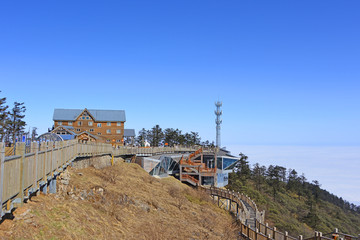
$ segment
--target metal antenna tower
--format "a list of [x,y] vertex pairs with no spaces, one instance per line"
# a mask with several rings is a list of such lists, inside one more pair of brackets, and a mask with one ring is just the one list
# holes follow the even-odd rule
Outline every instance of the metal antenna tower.
[[216,108],[215,112],[216,118],[215,122],[216,124],[216,146],[219,147],[221,146],[220,131],[220,125],[222,122],[221,118],[222,112],[223,111],[219,108],[222,106],[222,102],[218,101],[215,104]]

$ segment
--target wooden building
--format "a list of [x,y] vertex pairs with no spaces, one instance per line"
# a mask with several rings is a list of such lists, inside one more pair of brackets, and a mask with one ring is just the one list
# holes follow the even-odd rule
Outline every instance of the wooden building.
[[124,141],[124,124],[126,120],[124,110],[100,110],[88,109],[55,109],[53,117],[54,124],[54,128],[53,132],[60,135],[72,136],[82,141],[91,141],[109,143],[122,145]]

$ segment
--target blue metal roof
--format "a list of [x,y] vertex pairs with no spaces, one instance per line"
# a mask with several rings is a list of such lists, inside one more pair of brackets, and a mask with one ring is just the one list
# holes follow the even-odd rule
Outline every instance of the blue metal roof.
[[135,137],[135,129],[124,129],[124,137]]
[[[124,110],[103,110],[91,109],[87,109],[88,112],[93,116],[94,120],[94,121],[99,122],[103,121],[104,122],[124,122],[126,121],[125,112]],[[76,119],[85,109],[54,109],[53,120],[56,121],[75,121]]]
[[61,136],[63,140],[70,140],[74,139],[75,135],[69,135],[71,134],[65,135],[61,134],[63,135],[58,135]]

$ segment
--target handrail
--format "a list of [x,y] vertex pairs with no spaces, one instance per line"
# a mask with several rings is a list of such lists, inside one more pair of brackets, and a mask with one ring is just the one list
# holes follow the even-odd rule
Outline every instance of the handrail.
[[193,147],[161,147],[144,148],[121,146],[112,146],[111,144],[90,142],[88,143],[80,143],[76,140],[70,140],[66,141],[33,143],[28,147],[23,143],[17,143],[15,147],[15,155],[11,156],[6,156],[5,143],[0,143],[0,219],[5,213],[9,213],[13,208],[15,203],[21,204],[28,198],[31,193],[38,191],[41,187],[45,185],[65,168],[77,157],[86,157],[106,155],[116,156],[125,155],[150,155],[167,153],[186,152],[195,152],[197,149]]
[[[255,221],[255,228],[251,228],[251,226],[245,224],[246,220],[250,218],[250,214],[237,214],[236,218],[240,221],[240,230],[239,234],[244,238],[249,239],[255,239],[259,240],[262,239],[267,240],[271,239],[278,240],[297,240],[295,239],[304,240],[331,240],[333,239],[325,236],[327,235],[336,234],[339,236],[344,236],[344,239],[349,240],[360,240],[360,235],[357,237],[351,235],[340,233],[335,228],[335,231],[324,235],[320,232],[315,232],[314,236],[309,238],[303,239],[302,235],[295,237],[288,235],[288,232],[282,232],[278,231],[276,227],[271,228],[266,222],[264,225],[264,211],[260,212],[257,208],[255,202],[245,195],[241,193],[223,189],[214,187],[207,188],[201,185],[200,189],[206,191],[211,195],[229,199],[239,204],[243,204],[243,201],[250,203],[254,210],[256,214]],[[244,206],[245,210],[247,208]]]

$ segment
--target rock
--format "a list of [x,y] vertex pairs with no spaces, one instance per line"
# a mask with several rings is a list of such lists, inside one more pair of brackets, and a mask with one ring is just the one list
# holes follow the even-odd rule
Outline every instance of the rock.
[[100,188],[96,191],[100,194],[103,195],[104,191],[104,189],[102,188]]
[[61,184],[65,185],[69,185],[69,180],[65,180],[63,179],[59,182],[61,182]]
[[26,219],[25,221],[24,219],[24,223],[31,224],[33,223],[33,220],[31,219]]
[[147,212],[151,211],[150,210],[150,206],[149,205],[138,200],[135,200],[134,202],[135,206],[136,206]]
[[20,217],[25,217],[25,215],[27,215],[30,211],[30,209],[27,209],[26,211],[21,214],[20,213]]
[[83,190],[80,194],[80,198],[83,200],[87,198],[88,195],[86,191],[87,190]]

